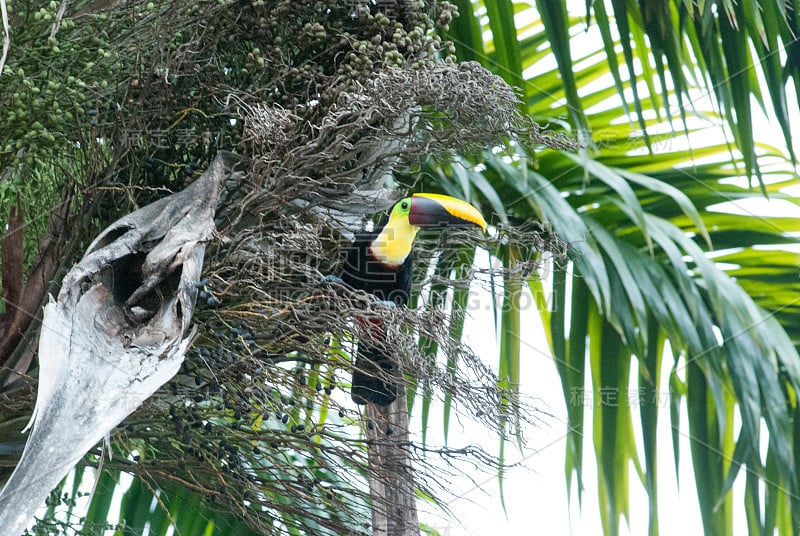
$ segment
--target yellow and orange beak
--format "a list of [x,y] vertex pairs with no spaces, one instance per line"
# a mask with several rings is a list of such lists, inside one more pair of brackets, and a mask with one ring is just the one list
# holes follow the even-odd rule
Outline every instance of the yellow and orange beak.
[[419,193],[411,196],[411,204],[408,215],[409,224],[424,228],[438,228],[452,226],[463,227],[473,225],[479,226],[484,233],[488,225],[481,213],[469,203],[447,195]]

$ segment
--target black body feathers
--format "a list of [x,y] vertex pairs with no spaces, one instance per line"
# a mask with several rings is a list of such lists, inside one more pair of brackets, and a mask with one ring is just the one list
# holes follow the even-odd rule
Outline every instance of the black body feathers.
[[[357,234],[348,251],[341,277],[344,283],[355,289],[363,290],[373,295],[377,301],[392,302],[397,306],[407,306],[410,293],[414,256],[410,254],[400,266],[386,265],[375,258],[370,251],[370,246],[381,230],[373,232]],[[357,404],[373,403],[380,406],[387,406],[396,399],[398,387],[396,382],[386,381],[385,376],[397,374],[394,358],[383,345],[375,345],[362,338],[359,342],[352,382],[351,396]],[[378,330],[372,335],[379,337],[381,333],[385,334],[383,322],[373,319],[361,319],[369,330]]]

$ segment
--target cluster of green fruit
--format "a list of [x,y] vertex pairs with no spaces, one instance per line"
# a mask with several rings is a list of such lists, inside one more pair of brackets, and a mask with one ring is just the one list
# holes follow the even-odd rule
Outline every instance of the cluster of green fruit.
[[252,75],[261,75],[276,87],[264,96],[286,106],[305,106],[309,96],[317,97],[324,106],[334,102],[339,92],[347,87],[347,81],[363,82],[381,68],[404,67],[421,68],[453,48],[432,31],[436,27],[444,29],[457,13],[457,8],[449,2],[404,1],[390,2],[345,2],[330,0],[253,0],[248,9],[243,9],[239,23],[252,38],[252,46],[239,73],[247,79]]
[[78,28],[74,20],[65,16],[56,22],[57,4],[52,0],[47,7],[34,8],[26,3],[9,6],[10,23],[13,29],[13,40],[6,65],[0,80],[0,105],[7,113],[0,115],[0,129],[4,134],[4,142],[0,147],[0,169],[5,169],[19,163],[39,161],[51,158],[68,142],[74,143],[86,139],[92,118],[87,112],[97,107],[94,103],[107,101],[119,72],[119,60],[113,49],[108,30],[101,27],[103,23],[100,15],[88,18]]

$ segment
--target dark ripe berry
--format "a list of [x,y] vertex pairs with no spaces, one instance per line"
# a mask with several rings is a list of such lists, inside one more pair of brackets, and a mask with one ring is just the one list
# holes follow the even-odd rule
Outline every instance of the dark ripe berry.
[[255,445],[252,449],[252,453],[257,455],[261,453],[261,450],[256,446]]
[[200,290],[198,294],[198,298],[202,300],[206,300],[208,297],[209,296],[207,291],[203,290]]
[[393,430],[391,426],[387,426],[386,430],[386,434],[387,436],[391,436],[393,434]]
[[140,457],[139,455],[135,455],[133,458],[133,461],[137,463],[139,462],[141,458]]
[[204,276],[199,281],[195,283],[195,287],[200,288],[206,286],[209,282],[209,278]]
[[212,428],[212,426],[211,422],[206,422],[205,426],[205,430],[208,432],[210,432]]
[[344,409],[340,409],[338,413],[338,414],[340,418],[344,418],[346,414],[345,410]]
[[307,384],[307,380],[305,376],[300,376],[298,382],[299,380],[300,385],[305,385]]
[[328,387],[324,389],[326,395],[331,395],[332,391],[333,390],[329,387]]
[[289,418],[288,414],[283,414],[281,418],[281,422],[284,424],[287,424],[289,419]]
[[308,410],[312,410],[314,406],[312,400],[307,400],[306,405],[306,409]]
[[373,430],[375,425],[374,424],[372,420],[368,420],[367,422],[367,426],[369,430]]
[[323,390],[323,385],[321,382],[317,382],[316,385],[316,391],[319,392]]

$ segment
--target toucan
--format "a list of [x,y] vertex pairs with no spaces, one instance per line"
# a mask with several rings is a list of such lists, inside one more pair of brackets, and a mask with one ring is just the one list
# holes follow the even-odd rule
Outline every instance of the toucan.
[[[476,226],[486,231],[487,224],[481,213],[469,203],[446,195],[419,193],[399,200],[382,220],[375,230],[357,234],[347,252],[341,275],[342,282],[352,288],[365,291],[375,297],[376,303],[389,306],[406,306],[410,295],[413,267],[413,242],[421,228],[463,227]],[[395,360],[385,345],[377,345],[362,339],[358,344],[352,381],[351,398],[358,404],[372,403],[379,406],[388,406],[398,397],[398,382],[389,380],[396,372]],[[361,320],[375,334],[385,336],[385,330],[380,320]]]

